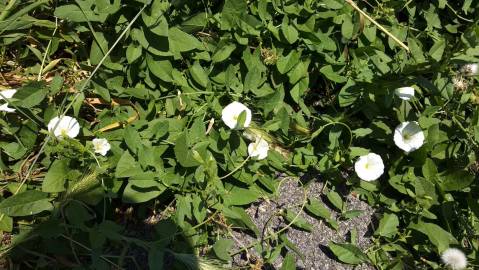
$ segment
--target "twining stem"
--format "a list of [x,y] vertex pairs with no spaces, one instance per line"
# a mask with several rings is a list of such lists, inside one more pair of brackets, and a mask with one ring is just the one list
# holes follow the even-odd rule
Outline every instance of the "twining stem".
[[[68,240],[85,249],[89,251],[90,253],[93,250],[83,244],[63,234],[60,235],[60,236]],[[118,269],[123,269],[121,266],[110,260],[104,256],[100,255],[100,258],[109,263]]]
[[362,15],[374,24],[382,31],[390,37],[408,52],[410,51],[410,50],[406,44],[405,44],[396,37],[381,25],[372,18],[366,13],[362,10],[351,0],[344,0],[349,4],[355,9]]
[[[296,221],[300,216],[303,211],[308,200],[308,190],[305,190],[303,200],[300,208],[298,212],[290,222],[284,227],[276,232],[273,233],[268,236],[263,238],[260,240],[261,242],[267,240],[268,240],[275,236],[279,235],[283,232],[289,229]],[[238,251],[229,254],[232,256],[232,257],[242,252],[255,246],[259,241],[256,241],[251,244],[245,247],[240,248]],[[302,183],[301,186],[303,187]],[[298,182],[301,183],[301,181]]]
[[250,158],[252,156],[248,156],[241,164],[229,173],[219,178],[221,180],[226,178],[230,176],[243,167]]

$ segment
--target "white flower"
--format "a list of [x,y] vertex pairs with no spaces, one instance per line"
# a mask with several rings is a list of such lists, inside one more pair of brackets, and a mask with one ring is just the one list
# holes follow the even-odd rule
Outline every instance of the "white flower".
[[[233,129],[238,128],[247,127],[250,125],[251,119],[251,111],[246,106],[241,103],[235,101],[223,108],[222,113],[222,119],[225,124],[230,128]],[[238,119],[240,115],[244,111],[246,115],[244,123],[242,127],[239,127]]]
[[469,63],[471,64],[467,64],[463,65],[460,69],[460,72],[467,76],[474,76],[479,74],[479,65],[476,63]]
[[445,265],[454,270],[458,270],[466,268],[467,264],[467,259],[465,255],[461,250],[454,248],[447,248],[443,253],[441,257],[442,260]]
[[423,132],[417,122],[404,122],[397,126],[395,130],[394,137],[394,141],[397,146],[403,150],[408,153],[418,149],[423,145],[425,137]]
[[60,138],[67,137],[74,138],[78,135],[80,130],[80,126],[77,120],[74,118],[68,116],[64,116],[62,117],[53,117],[48,124],[48,131],[53,132],[55,136]]
[[96,138],[92,140],[92,141],[95,153],[97,153],[103,156],[105,156],[110,149],[111,149],[111,145],[109,143],[107,139],[101,138]]
[[359,158],[355,163],[355,171],[359,178],[365,181],[373,181],[379,178],[384,172],[384,165],[381,157],[374,153],[369,153],[369,154],[361,156]]
[[[13,95],[18,91],[14,89],[10,89],[8,90],[1,91],[1,93],[5,98],[9,99],[13,97]],[[10,112],[14,112],[16,110],[8,107],[8,103],[6,102],[0,105],[0,111]],[[0,98],[0,100],[2,100],[4,99],[1,95]]]
[[413,87],[403,87],[395,89],[395,93],[400,99],[405,100],[409,100],[414,97],[414,95],[415,91]]
[[269,147],[269,146],[268,142],[261,138],[260,138],[253,142],[248,145],[248,153],[250,156],[259,160],[266,158],[268,153]]

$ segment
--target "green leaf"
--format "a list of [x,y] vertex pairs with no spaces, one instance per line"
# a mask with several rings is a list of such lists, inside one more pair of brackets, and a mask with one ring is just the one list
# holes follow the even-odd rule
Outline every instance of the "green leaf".
[[13,219],[10,217],[6,215],[1,215],[0,218],[0,231],[3,232],[11,232],[13,228]]
[[183,132],[176,140],[174,148],[174,152],[177,159],[181,166],[186,167],[192,167],[200,165],[200,163],[194,158],[193,151],[196,151],[192,149],[191,149],[188,138],[186,132]]
[[142,54],[142,47],[136,45],[132,43],[127,47],[126,54],[126,56],[128,63],[132,63],[139,58]]
[[202,222],[205,220],[207,213],[207,211],[206,206],[207,208],[206,202],[197,195],[193,195],[192,205],[193,207],[193,215],[198,223]]
[[285,74],[289,71],[295,66],[299,63],[300,56],[300,52],[296,51],[297,50],[293,50],[287,55],[279,58],[277,62],[276,63],[278,70],[281,74]]
[[166,188],[162,185],[156,181],[148,179],[138,178],[138,174],[137,176],[131,178],[128,183],[123,192],[122,201],[128,203],[140,203],[148,201],[159,196]]
[[336,0],[322,0],[321,2],[327,7],[330,9],[339,9],[343,8],[344,5],[342,1]]
[[208,75],[198,61],[197,61],[192,65],[190,66],[189,71],[193,79],[201,86],[205,88],[207,87],[209,80]]
[[446,41],[443,39],[439,39],[441,40],[436,41],[429,51],[429,54],[434,60],[439,61],[441,60],[446,46]]
[[466,188],[474,182],[475,176],[467,171],[461,170],[457,171],[453,171],[446,174],[438,176],[442,180],[441,185],[443,190],[446,191],[458,191]]
[[303,78],[308,78],[309,74],[308,71],[308,67],[311,59],[307,59],[306,61],[301,61],[289,72],[288,73],[289,80],[291,84],[294,84]]
[[437,167],[436,166],[433,160],[429,158],[427,158],[423,166],[422,167],[422,172],[424,177],[428,180],[432,182],[434,182],[434,180],[436,177],[438,173]]
[[149,269],[162,270],[164,269],[164,258],[165,248],[162,246],[156,246],[159,245],[155,243],[149,250],[148,255],[148,263]]
[[346,78],[340,75],[334,71],[331,65],[326,65],[320,69],[320,72],[326,76],[329,80],[339,83],[343,83],[346,82]]
[[162,80],[166,82],[170,82],[173,80],[172,75],[173,66],[172,65],[170,61],[166,59],[156,59],[151,56],[151,55],[147,54],[147,62],[148,68],[153,75]]
[[256,67],[252,67],[248,72],[245,77],[244,82],[244,91],[250,91],[255,92],[258,88],[260,85],[262,81],[262,74],[260,70]]
[[247,189],[236,187],[229,192],[229,194],[224,196],[225,204],[226,205],[246,205],[251,203],[257,200],[262,195],[257,190],[250,188],[251,189]]
[[20,88],[13,97],[17,101],[13,101],[12,104],[20,107],[29,108],[33,107],[41,103],[47,94],[47,90],[43,82],[32,82],[25,86]]
[[307,204],[305,205],[306,211],[312,215],[317,218],[322,218],[327,222],[329,226],[336,230],[339,228],[337,223],[338,222],[331,218],[331,212],[317,199],[313,198],[309,198]]
[[379,225],[375,233],[384,237],[392,237],[396,235],[398,231],[399,221],[398,217],[394,214],[390,214],[386,213],[387,214],[384,214],[380,221]]
[[221,26],[225,29],[230,29],[235,26],[237,21],[242,15],[246,13],[247,7],[247,1],[245,0],[225,0],[221,14],[222,16]]
[[222,62],[227,59],[236,48],[236,45],[234,44],[227,44],[218,49],[213,55],[212,58],[212,62],[215,63]]
[[223,205],[218,207],[228,219],[228,221],[232,223],[233,225],[248,229],[255,233],[256,236],[259,236],[259,231],[257,227],[248,214],[243,208],[239,207],[231,206],[233,207],[224,207]]
[[289,23],[284,23],[282,24],[281,25],[281,32],[290,45],[291,44],[295,43],[298,39],[298,32],[294,26],[287,24]]
[[425,58],[422,49],[419,44],[418,44],[416,39],[412,38],[408,38],[407,41],[413,57],[416,61],[418,63],[420,63],[425,62]]
[[27,191],[14,195],[4,200],[0,204],[0,212],[9,216],[26,216],[33,215],[39,213],[43,211],[49,211],[52,209],[52,205],[49,201],[48,194],[46,193],[35,190],[27,190]]
[[[309,232],[311,232],[313,228],[314,227],[303,218],[300,215],[296,217],[297,214],[290,210],[286,210],[283,214],[284,217],[288,223],[289,223],[293,222],[293,226],[306,231]],[[297,217],[296,218],[296,219],[293,218]]]
[[355,101],[359,98],[360,94],[360,93],[356,87],[354,87],[356,82],[352,81],[354,80],[348,79],[345,85],[340,90],[338,98],[340,107],[345,107],[350,106],[355,103]]
[[69,170],[68,165],[70,160],[66,159],[62,159],[60,160],[55,160],[50,167],[42,183],[42,191],[51,193],[56,192],[61,192],[66,190],[65,183],[67,174]]
[[191,201],[191,196],[187,195],[183,196],[177,196],[176,203],[176,212],[175,214],[176,222],[180,227],[184,227],[185,225],[185,217],[187,218],[191,218],[191,205],[192,199]]
[[436,246],[440,254],[452,244],[456,244],[459,242],[451,234],[436,224],[432,223],[421,222],[415,223],[409,225],[410,228],[418,231],[424,234],[428,237],[432,244]]
[[230,259],[229,251],[230,251],[233,246],[234,242],[230,239],[221,238],[217,240],[213,246],[213,250],[218,258],[224,261],[229,261]]
[[139,174],[143,172],[140,166],[129,152],[130,151],[124,151],[116,167],[115,173],[115,177],[118,178],[128,177],[133,176]]
[[280,269],[281,270],[296,270],[296,261],[295,257],[292,253],[288,253],[284,258],[283,263],[282,261],[282,265]]
[[308,201],[308,202],[305,206],[306,210],[317,217],[323,218],[325,219],[329,219],[331,218],[331,214],[329,210],[317,199],[313,198],[309,198]]
[[64,208],[65,214],[66,218],[67,217],[69,224],[80,227],[81,228],[86,228],[85,222],[92,219],[93,217],[82,203],[78,201],[72,201],[67,204],[65,210]]
[[57,73],[53,79],[50,85],[50,95],[54,95],[56,94],[62,89],[64,81],[64,78],[60,76]]
[[205,28],[208,22],[208,19],[209,15],[204,12],[199,12],[181,23],[181,29],[186,32],[189,33],[196,32],[201,30]]
[[337,192],[333,191],[329,191],[326,195],[328,199],[331,203],[334,206],[339,210],[342,212],[344,207],[344,203],[340,196]]
[[[99,16],[90,8],[88,4],[83,4],[83,11],[79,6],[73,4],[60,6],[55,9],[54,15],[59,18],[68,20],[74,22],[88,22],[86,21],[94,22],[96,21],[101,22],[105,20],[107,16]],[[81,4],[83,1],[79,1]],[[86,3],[89,1],[84,1]]]
[[352,219],[357,217],[361,215],[364,212],[361,210],[349,210],[344,212],[340,215],[345,219]]
[[131,126],[126,126],[123,131],[123,138],[126,144],[132,153],[136,154],[138,153],[138,149],[142,146],[141,138],[137,130]]
[[168,38],[169,42],[169,48],[172,50],[181,52],[185,52],[200,48],[204,47],[203,46],[201,42],[193,36],[184,32],[178,28],[174,27],[169,29],[169,34]]
[[346,243],[342,243],[344,244],[339,243],[329,242],[328,246],[329,248],[339,260],[345,263],[354,265],[366,262],[369,260],[367,256],[356,246],[352,244]]
[[351,39],[353,35],[354,24],[353,24],[351,16],[347,14],[344,14],[343,18],[343,22],[341,26],[341,32],[343,36],[347,39]]

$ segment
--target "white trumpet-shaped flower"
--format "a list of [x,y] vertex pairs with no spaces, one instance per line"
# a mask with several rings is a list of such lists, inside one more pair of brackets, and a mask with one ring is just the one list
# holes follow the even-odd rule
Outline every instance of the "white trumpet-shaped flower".
[[400,99],[405,100],[409,100],[414,97],[415,91],[413,87],[401,87],[396,89],[395,88],[395,93]]
[[[13,95],[18,91],[14,89],[8,89],[10,90],[5,90],[1,91],[1,95],[2,93],[3,97],[1,96],[0,95],[0,100],[4,100],[4,96],[7,100],[6,101],[9,99],[13,97]],[[6,102],[0,105],[0,111],[11,112],[15,112],[15,109],[13,108],[8,107],[8,102]]]
[[384,165],[381,156],[374,153],[370,153],[362,156],[361,155],[355,163],[355,171],[359,178],[365,181],[373,181],[379,178],[384,172]]
[[448,267],[453,270],[459,270],[463,269],[467,267],[467,259],[464,253],[460,250],[456,248],[447,248],[443,253],[441,257],[442,260],[444,264]]
[[413,121],[414,122],[404,122],[397,126],[395,130],[394,137],[394,141],[397,146],[403,150],[408,153],[416,150],[420,148],[424,143],[425,137],[423,132],[417,122]]
[[110,149],[111,149],[111,145],[109,143],[107,139],[103,138],[96,138],[92,140],[92,141],[94,149],[94,152],[99,154],[103,156],[105,156]]
[[56,137],[61,138],[67,137],[74,138],[79,134],[80,128],[79,122],[76,119],[69,116],[63,116],[61,117],[53,117],[48,124],[48,131],[53,132],[53,133]]
[[[248,109],[244,104],[235,101],[223,108],[222,113],[222,119],[225,124],[231,129],[247,127],[250,125],[252,115],[250,109]],[[244,124],[241,127],[239,121],[240,115],[244,112],[245,114]]]
[[259,160],[266,158],[268,154],[269,146],[268,142],[261,138],[257,138],[255,142],[251,142],[248,146],[248,153],[250,156]]

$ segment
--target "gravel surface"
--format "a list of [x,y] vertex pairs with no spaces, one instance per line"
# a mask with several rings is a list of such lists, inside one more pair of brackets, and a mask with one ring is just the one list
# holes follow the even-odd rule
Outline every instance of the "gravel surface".
[[[288,239],[297,246],[304,256],[304,261],[300,260],[297,261],[297,268],[307,270],[327,270],[332,269],[336,270],[357,269],[364,270],[375,269],[371,266],[367,265],[352,266],[340,263],[334,257],[327,247],[329,241],[343,242],[350,240],[350,230],[357,230],[357,245],[364,250],[370,245],[370,225],[375,211],[367,204],[350,195],[346,195],[347,210],[360,210],[363,212],[358,216],[349,220],[337,219],[338,214],[332,209],[332,218],[339,223],[339,230],[337,231],[331,228],[322,221],[303,213],[300,215],[310,223],[313,227],[312,233],[294,228],[289,228],[287,232]],[[304,188],[299,185],[296,179],[285,179],[280,189],[278,198],[261,201],[250,206],[247,210],[248,213],[261,232],[271,215],[283,209],[291,209],[298,210],[304,198]],[[322,183],[316,181],[308,185],[309,191],[308,196],[316,198],[324,202],[326,207],[331,210],[325,197],[319,196],[322,189]],[[236,248],[253,243],[256,239],[249,235],[241,232],[235,232],[236,242]],[[284,221],[281,217],[274,217],[268,223],[265,232],[276,231],[285,226],[288,222]],[[238,266],[246,266],[247,262],[245,254],[234,256],[234,263]],[[279,257],[272,264],[274,268],[279,269],[283,258]],[[257,258],[258,254],[252,249],[250,249],[250,257]]]

